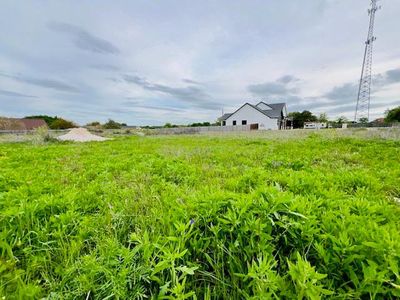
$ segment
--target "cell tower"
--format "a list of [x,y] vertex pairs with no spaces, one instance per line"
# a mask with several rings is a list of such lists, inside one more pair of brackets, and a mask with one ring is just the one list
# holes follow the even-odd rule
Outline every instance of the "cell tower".
[[376,39],[374,32],[375,14],[378,9],[381,9],[377,5],[378,0],[371,0],[371,7],[368,11],[370,18],[368,33],[367,39],[365,43],[365,50],[358,93],[357,102],[354,122],[362,121],[369,121],[370,96],[372,75],[372,62],[373,44]]

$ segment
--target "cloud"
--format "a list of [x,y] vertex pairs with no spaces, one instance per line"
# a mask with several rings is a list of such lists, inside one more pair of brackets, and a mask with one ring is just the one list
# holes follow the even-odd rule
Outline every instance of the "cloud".
[[389,70],[382,74],[375,75],[372,82],[373,86],[380,88],[391,84],[400,83],[400,68],[396,68],[398,69],[393,69]]
[[400,82],[400,68],[398,69],[393,69],[386,72],[386,76],[388,83],[396,83]]
[[[324,111],[334,118],[334,110],[348,109],[349,115],[353,115],[356,102],[362,46],[354,37],[363,38],[367,16],[358,9],[362,6],[367,9],[369,3],[360,4],[363,0],[347,1],[345,11],[342,1],[327,0],[295,1],[243,1],[233,4],[228,0],[182,3],[163,1],[156,6],[144,5],[139,1],[120,1],[117,6],[109,0],[101,4],[105,14],[93,14],[93,6],[86,1],[77,4],[64,0],[54,2],[43,1],[39,11],[32,0],[22,4],[6,1],[0,10],[0,68],[15,78],[0,77],[0,89],[10,92],[39,96],[34,98],[0,95],[0,110],[2,114],[50,113],[64,116],[83,124],[97,118],[103,120],[111,118],[128,123],[179,123],[191,118],[201,121],[212,120],[219,116],[221,108],[232,111],[247,101],[286,102],[290,111],[307,109],[317,114]],[[397,22],[394,12],[400,10],[400,1],[388,1],[389,8],[382,11],[378,44],[380,49],[373,70],[382,70],[380,76],[373,76],[371,104],[399,100],[399,80],[400,58],[397,52],[400,46],[400,35],[392,34]],[[125,105],[126,97],[135,97],[138,103]],[[383,105],[373,111],[374,115],[382,114],[387,107]],[[138,75],[129,84],[122,74]],[[159,111],[165,107],[172,109],[182,109],[183,112]],[[113,114],[110,109],[120,109],[121,114]],[[353,83],[356,90],[351,92]]]
[[110,42],[104,39],[95,36],[91,34],[85,30],[77,26],[65,23],[59,22],[51,22],[46,25],[50,29],[57,32],[68,34],[73,37],[74,44],[79,48],[83,50],[101,54],[117,54],[120,52],[119,49]]
[[197,81],[189,79],[182,79],[183,82],[191,84],[200,85],[201,83]]
[[291,84],[299,80],[291,75],[286,75],[274,81],[258,84],[253,84],[248,86],[248,91],[254,95],[263,97],[280,96],[286,96],[293,95],[297,90],[296,88],[291,86]]
[[289,84],[287,83],[295,82],[299,81],[299,79],[291,75],[287,75],[283,76],[276,81],[279,82],[283,84]]
[[181,112],[185,110],[177,108],[161,106],[151,105],[145,105],[134,103],[129,102],[125,102],[124,105],[128,107],[135,108],[141,108],[160,111],[177,112]]
[[58,80],[46,79],[32,78],[24,76],[21,76],[7,75],[3,73],[0,73],[0,76],[11,78],[15,80],[20,82],[51,89],[64,92],[72,92],[74,93],[79,92],[79,89],[73,86]]
[[[337,105],[356,101],[358,92],[359,84],[356,80],[355,82],[350,82],[334,87],[329,91],[325,94],[320,97],[325,98],[335,101],[333,102]],[[373,76],[372,83],[372,89],[371,93],[382,88],[391,84],[398,83],[400,82],[400,69],[392,69],[380,74]]]
[[105,71],[116,71],[120,70],[120,68],[116,66],[108,64],[93,64],[89,66],[91,68],[100,70]]
[[355,100],[357,96],[357,92],[358,86],[356,83],[346,83],[340,86],[336,86],[323,96],[324,97],[329,99],[338,101],[345,102],[351,99]]
[[220,107],[218,103],[214,102],[211,98],[202,88],[192,85],[184,87],[173,87],[161,84],[154,83],[148,82],[145,78],[135,75],[124,75],[123,77],[126,82],[133,83],[141,87],[146,90],[156,92],[162,93],[192,105],[206,109],[214,109]]
[[36,96],[28,95],[16,92],[4,90],[0,90],[0,96],[12,97],[29,98],[37,98]]

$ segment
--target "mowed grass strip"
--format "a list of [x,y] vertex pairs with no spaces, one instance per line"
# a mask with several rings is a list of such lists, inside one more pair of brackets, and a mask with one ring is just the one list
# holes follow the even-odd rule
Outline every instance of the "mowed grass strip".
[[311,135],[307,138],[283,140],[265,139],[260,135],[250,137],[214,136],[132,137],[99,143],[0,144],[0,294],[7,299],[139,299],[318,299],[322,298],[345,299],[395,299],[400,297],[400,199],[400,142]]

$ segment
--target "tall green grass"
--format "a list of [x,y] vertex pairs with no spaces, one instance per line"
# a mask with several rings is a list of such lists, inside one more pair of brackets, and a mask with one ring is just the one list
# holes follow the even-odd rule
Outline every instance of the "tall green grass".
[[307,138],[286,140],[264,140],[262,136],[244,137],[134,137],[99,143],[77,144],[0,144],[0,294],[9,299],[169,299],[371,299],[395,299],[400,297],[400,208],[398,202],[400,195],[400,141],[366,140],[311,135]]

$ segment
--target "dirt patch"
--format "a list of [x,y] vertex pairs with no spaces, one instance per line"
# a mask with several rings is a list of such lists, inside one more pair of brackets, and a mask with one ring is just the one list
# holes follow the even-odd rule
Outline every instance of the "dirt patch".
[[57,139],[64,141],[89,142],[87,141],[104,141],[109,139],[99,136],[95,135],[91,133],[85,128],[72,128],[67,134],[57,137]]

